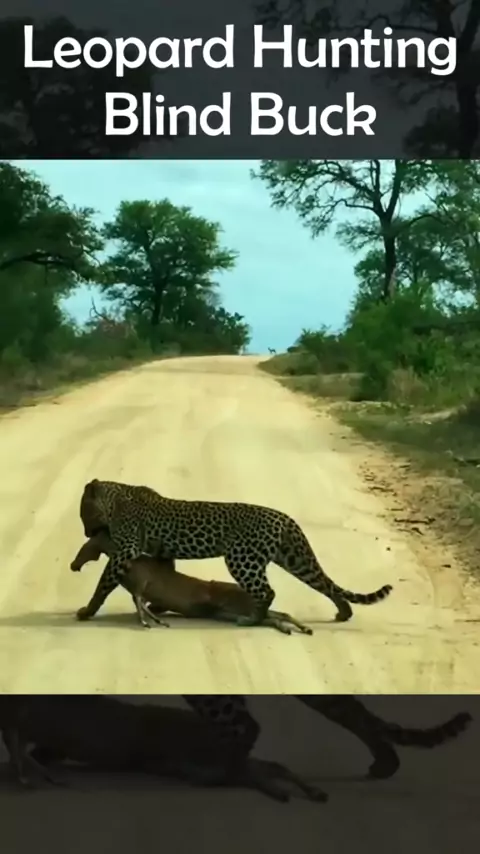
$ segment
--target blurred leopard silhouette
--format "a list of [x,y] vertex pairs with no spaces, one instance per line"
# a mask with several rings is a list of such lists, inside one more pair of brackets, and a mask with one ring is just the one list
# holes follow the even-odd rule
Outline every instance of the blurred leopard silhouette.
[[[200,776],[204,773],[211,782],[232,779],[241,772],[260,735],[260,727],[249,711],[245,697],[238,695],[184,695],[185,700],[194,712],[197,723],[181,710],[168,710],[149,705],[139,710],[137,706],[117,707],[114,699],[84,696],[3,695],[0,699],[0,728],[8,748],[14,756],[21,778],[26,742],[35,744],[31,756],[34,769],[67,759],[83,762],[103,770],[131,770],[158,773],[186,773],[188,769]],[[302,703],[356,735],[374,756],[367,776],[378,779],[394,776],[400,765],[394,745],[421,748],[433,748],[457,737],[467,729],[472,720],[470,713],[459,713],[440,725],[427,728],[408,728],[385,721],[368,710],[359,699],[350,695],[293,695]]]
[[[359,698],[352,695],[296,695],[292,695],[303,704],[352,733],[367,747],[373,758],[367,776],[371,779],[385,779],[393,776],[400,767],[400,761],[394,746],[432,749],[456,738],[470,726],[473,717],[467,712],[459,712],[440,725],[424,728],[404,727],[396,723],[386,721],[369,710]],[[240,754],[253,750],[261,731],[259,724],[249,711],[246,699],[243,695],[184,695],[184,698],[199,715],[214,722],[223,734],[226,744],[234,743]]]
[[132,704],[110,697],[90,695],[25,695],[14,698],[13,703],[0,698],[0,727],[10,758],[10,766],[14,779],[24,787],[33,787],[35,775],[55,786],[65,783],[50,770],[52,763],[74,762],[93,771],[139,773],[178,778],[195,785],[212,786],[241,786],[257,789],[275,800],[287,803],[290,794],[276,784],[278,779],[293,783],[310,801],[325,802],[328,797],[317,785],[308,782],[280,763],[249,758],[246,753],[230,762],[217,728],[189,710],[149,704]]

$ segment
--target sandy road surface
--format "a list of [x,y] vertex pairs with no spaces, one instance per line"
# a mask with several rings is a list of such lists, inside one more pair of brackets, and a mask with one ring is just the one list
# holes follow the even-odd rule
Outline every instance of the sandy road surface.
[[22,854],[43,848],[51,854],[85,854],[126,854],[138,850],[192,851],[192,835],[200,850],[233,854],[259,854],[269,850],[282,854],[300,851],[304,854],[357,852],[403,854],[409,851],[425,854],[449,854],[453,851],[476,851],[480,832],[480,767],[478,761],[480,745],[479,698],[430,697],[402,698],[367,698],[367,707],[387,718],[422,726],[432,725],[467,707],[475,718],[470,730],[454,742],[432,751],[399,750],[402,766],[393,780],[359,783],[352,778],[365,772],[369,757],[357,740],[287,697],[253,698],[250,703],[257,719],[263,724],[257,755],[286,762],[293,770],[316,780],[330,795],[329,803],[318,805],[299,800],[280,805],[253,791],[188,789],[151,781],[74,775],[70,790],[46,790],[29,794],[14,792],[0,781],[1,840],[7,854]]
[[[253,358],[220,357],[159,362],[88,385],[56,400],[21,410],[0,419],[0,532],[2,573],[0,587],[0,691],[15,692],[201,693],[206,692],[284,693],[297,692],[477,692],[479,685],[480,594],[469,589],[455,569],[422,567],[404,535],[389,528],[379,499],[366,491],[358,474],[358,456],[332,419],[315,415],[300,399],[257,370]],[[69,562],[83,540],[77,505],[84,483],[94,477],[147,484],[172,497],[249,501],[274,506],[293,515],[303,526],[325,568],[338,583],[363,593],[392,582],[395,589],[387,601],[368,607],[356,606],[353,620],[342,626],[331,622],[335,611],[329,601],[273,566],[268,574],[277,593],[276,606],[313,625],[313,637],[279,635],[273,629],[232,627],[172,620],[172,628],[147,631],[137,627],[128,595],[116,590],[97,617],[86,625],[75,622],[74,611],[89,600],[103,564],[89,564],[80,575],[69,572]],[[206,578],[229,578],[222,561],[180,563],[178,567]]]

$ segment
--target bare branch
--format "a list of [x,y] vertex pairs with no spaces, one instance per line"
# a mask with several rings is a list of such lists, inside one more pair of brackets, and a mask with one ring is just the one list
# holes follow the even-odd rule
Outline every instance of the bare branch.
[[99,312],[95,305],[93,297],[91,299],[92,306],[90,311],[90,315],[95,317],[111,325],[113,325],[115,321],[107,315],[105,313]]

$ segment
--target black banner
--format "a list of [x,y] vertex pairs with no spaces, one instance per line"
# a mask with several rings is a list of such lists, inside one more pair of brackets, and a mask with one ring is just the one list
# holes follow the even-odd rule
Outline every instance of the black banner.
[[176,3],[97,4],[68,2],[56,5],[36,2],[4,3],[0,29],[0,154],[5,158],[110,158],[115,157],[206,158],[270,158],[475,157],[478,133],[477,89],[480,76],[476,44],[480,16],[476,0],[455,0],[447,6],[434,0],[340,1],[328,0],[246,0],[222,4],[181,0]]

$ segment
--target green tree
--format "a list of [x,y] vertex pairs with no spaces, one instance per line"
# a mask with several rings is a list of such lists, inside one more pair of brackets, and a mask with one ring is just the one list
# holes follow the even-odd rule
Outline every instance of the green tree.
[[68,271],[69,276],[63,279],[65,287],[73,287],[76,282],[95,276],[94,254],[103,247],[103,241],[93,221],[93,210],[88,208],[71,208],[60,196],[52,196],[48,187],[29,171],[15,167],[7,163],[0,163],[0,273],[20,265],[34,265],[45,268]]
[[101,283],[106,294],[125,309],[149,318],[151,342],[157,342],[162,323],[174,320],[181,322],[195,317],[195,308],[205,302],[211,304],[217,287],[212,280],[213,274],[233,269],[237,257],[235,252],[220,245],[221,228],[219,224],[193,214],[189,207],[179,207],[165,199],[158,202],[140,201],[121,203],[114,220],[105,226],[104,233],[107,240],[115,242],[115,248],[102,267]]
[[[32,391],[53,383],[94,376],[98,371],[123,366],[134,360],[150,358],[158,343],[170,345],[172,353],[236,353],[244,350],[250,339],[250,329],[241,315],[224,310],[213,274],[232,268],[237,254],[221,246],[219,225],[193,215],[189,208],[178,208],[168,201],[122,203],[113,222],[103,227],[95,223],[92,210],[71,208],[62,198],[53,195],[47,185],[29,171],[0,162],[0,400],[13,400],[24,390]],[[79,327],[65,312],[62,301],[81,284],[99,284],[107,297],[107,307],[99,312],[94,304],[90,321]],[[108,239],[110,254],[100,263],[97,255]]]
[[387,301],[392,298],[395,287],[395,273],[397,265],[397,247],[399,235],[409,229],[419,220],[432,214],[425,209],[408,217],[399,216],[400,203],[415,191],[425,189],[434,179],[428,164],[416,161],[400,160],[391,161],[371,160],[356,161],[316,160],[276,161],[266,160],[261,163],[259,172],[253,175],[265,183],[270,193],[274,207],[294,209],[314,237],[326,231],[343,212],[351,213],[352,221],[342,221],[337,227],[337,235],[344,245],[356,252],[374,243],[381,243],[383,266],[382,300]]
[[[453,268],[461,260],[452,252],[452,248],[447,239],[449,230],[444,223],[433,216],[417,221],[412,227],[399,232],[397,242],[396,293],[410,289],[418,294],[422,291],[436,289],[447,286],[451,291]],[[381,249],[374,247],[357,263],[354,269],[358,284],[354,305],[358,308],[380,301],[382,296],[384,273],[384,257]]]
[[251,340],[251,334],[249,325],[245,322],[245,318],[237,312],[231,313],[221,306],[212,308],[210,314],[211,320],[210,325],[210,329],[205,329],[206,335],[213,339],[216,349],[211,352],[229,353],[234,354],[245,352]]
[[443,276],[438,276],[441,283],[446,286],[453,300],[458,295],[468,295],[480,308],[480,165],[478,161],[440,160],[430,162],[430,169],[434,177],[436,218],[430,223],[424,235],[424,240],[434,246],[443,266]]
[[[452,307],[460,302],[465,304],[465,296],[474,305],[480,306],[480,165],[474,161],[426,161],[424,166],[430,170],[432,180],[431,205],[423,208],[424,215],[413,222],[408,229],[400,229],[397,238],[397,287],[401,289],[412,288],[419,294],[422,289],[433,289],[438,297],[441,293],[445,306]],[[355,302],[357,306],[379,299],[381,295],[383,272],[383,258],[381,250],[373,246],[355,267],[359,285]]]
[[31,265],[26,269],[12,269],[2,275],[0,281],[0,354],[6,349],[16,344],[27,360],[46,356],[48,337],[63,320],[55,285],[50,281],[45,282],[44,272]]
[[96,269],[95,252],[103,246],[103,241],[93,221],[93,212],[89,209],[71,209],[61,197],[53,196],[47,185],[28,170],[20,169],[8,163],[0,163],[0,355],[15,352],[18,358],[37,363],[51,358],[60,341],[73,340],[66,333],[67,322],[61,307],[62,299],[71,293],[79,283],[94,278]]

